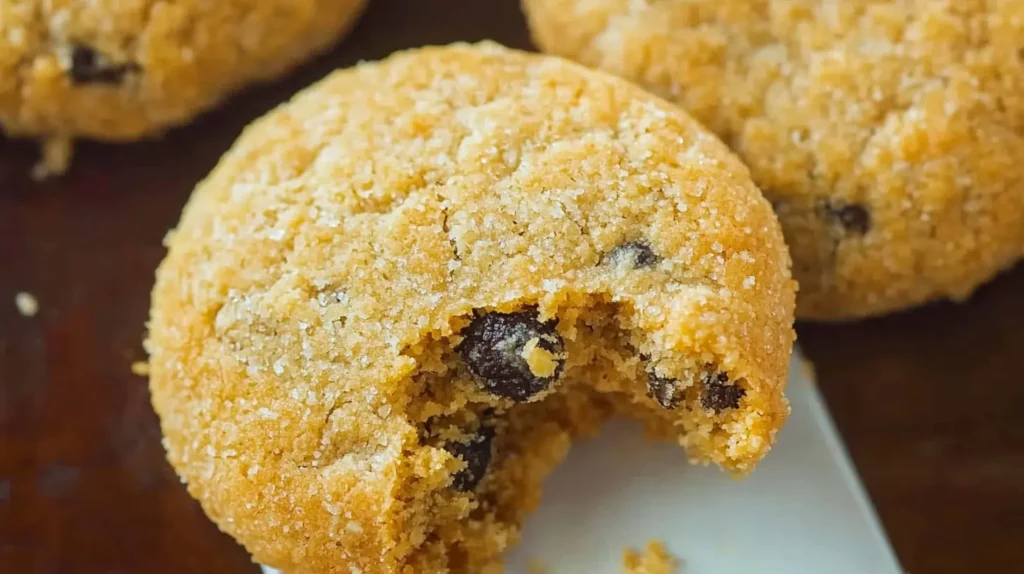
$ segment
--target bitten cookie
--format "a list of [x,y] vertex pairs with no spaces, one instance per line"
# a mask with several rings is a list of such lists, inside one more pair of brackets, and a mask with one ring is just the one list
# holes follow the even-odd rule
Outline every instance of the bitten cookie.
[[51,164],[66,161],[68,141],[76,137],[113,141],[134,140],[188,121],[246,83],[270,79],[332,44],[347,30],[362,7],[364,0],[221,0],[213,1],[101,0],[89,1],[0,0],[0,129],[8,135],[47,139]]
[[794,285],[779,223],[740,162],[719,141],[677,108],[619,79],[557,59],[484,44],[421,49],[335,73],[252,125],[191,198],[157,274],[150,325],[151,387],[170,460],[212,519],[246,546],[260,562],[291,572],[486,572],[499,568],[499,555],[516,540],[523,515],[538,504],[542,479],[564,457],[572,438],[593,432],[609,413],[623,412],[644,420],[654,433],[680,442],[695,461],[711,461],[738,473],[749,471],[768,450],[789,409],[782,392],[793,338]]
[[755,181],[776,207],[794,259],[794,274],[800,284],[797,316],[818,319],[842,319],[880,314],[942,298],[961,299],[1024,255],[1024,1],[987,2],[706,0],[523,0],[535,38],[542,49],[620,74],[678,103],[724,139],[750,167]]

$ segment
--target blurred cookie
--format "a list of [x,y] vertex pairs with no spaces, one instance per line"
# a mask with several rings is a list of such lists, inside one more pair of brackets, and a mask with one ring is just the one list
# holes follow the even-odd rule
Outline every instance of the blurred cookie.
[[30,0],[0,0],[0,129],[7,134],[51,141],[45,155],[55,169],[67,162],[69,140],[78,138],[119,141],[135,140],[187,122],[243,85],[275,77],[335,42],[346,32],[363,6],[363,0],[257,0],[160,2],[153,0],[101,0],[81,2]]
[[577,436],[593,433],[610,412],[623,412],[644,420],[653,432],[684,445],[692,458],[746,473],[766,454],[789,409],[782,393],[793,336],[794,285],[779,223],[739,160],[684,112],[622,80],[557,59],[481,44],[415,50],[333,74],[251,126],[190,199],[158,273],[150,322],[151,388],[171,461],[210,516],[264,563],[292,572],[486,572],[516,539],[523,516],[538,503],[542,481]]
[[534,38],[544,50],[612,71],[678,103],[724,139],[750,167],[755,181],[775,206],[794,259],[794,274],[800,285],[797,316],[818,319],[840,319],[880,314],[942,298],[962,299],[1024,254],[1024,1],[981,2],[702,0],[523,0]]

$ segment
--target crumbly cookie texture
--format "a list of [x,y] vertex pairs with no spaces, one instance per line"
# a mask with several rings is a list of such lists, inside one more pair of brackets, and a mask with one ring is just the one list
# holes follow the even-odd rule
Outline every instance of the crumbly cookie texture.
[[535,40],[544,50],[612,71],[678,103],[724,139],[750,167],[755,181],[774,204],[793,254],[794,274],[801,286],[797,315],[815,319],[842,319],[880,314],[940,298],[961,299],[1024,255],[1024,1],[1001,2],[904,0],[757,0],[523,0]]
[[138,139],[188,121],[244,84],[273,78],[338,40],[358,15],[364,0],[187,0],[172,2],[157,0],[0,0],[0,129],[8,135],[30,137],[52,142],[36,175],[43,176],[66,167],[68,153],[53,154],[74,137],[123,142]]
[[630,548],[625,551],[623,557],[623,574],[679,574],[679,561],[669,553],[661,541],[652,539],[640,553]]
[[209,515],[261,561],[289,572],[488,572],[500,570],[499,555],[517,540],[520,521],[539,501],[542,480],[565,455],[573,438],[593,433],[611,412],[624,412],[646,421],[653,432],[681,443],[695,461],[714,462],[735,473],[747,472],[767,452],[789,409],[782,392],[791,348],[795,288],[779,223],[742,165],[721,142],[677,108],[626,82],[553,57],[526,54],[487,43],[421,49],[333,74],[250,126],[193,195],[168,243],[169,253],[157,272],[148,342],[153,402],[161,421],[170,460]]

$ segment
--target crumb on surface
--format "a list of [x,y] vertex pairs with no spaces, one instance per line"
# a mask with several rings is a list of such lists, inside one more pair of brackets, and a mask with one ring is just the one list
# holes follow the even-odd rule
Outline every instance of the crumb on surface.
[[62,175],[68,170],[73,153],[73,147],[72,140],[67,137],[52,137],[43,141],[41,145],[41,159],[32,169],[31,175],[34,180],[39,181],[52,177]]
[[623,556],[623,574],[675,574],[679,572],[679,561],[667,551],[663,543],[657,540],[651,540],[640,553],[630,547],[626,549]]
[[131,371],[134,375],[141,376],[149,376],[150,372],[150,367],[148,361],[136,361],[131,364]]
[[15,297],[15,304],[20,314],[25,317],[30,317],[34,316],[38,313],[39,307],[38,301],[31,293],[25,292],[18,292]]

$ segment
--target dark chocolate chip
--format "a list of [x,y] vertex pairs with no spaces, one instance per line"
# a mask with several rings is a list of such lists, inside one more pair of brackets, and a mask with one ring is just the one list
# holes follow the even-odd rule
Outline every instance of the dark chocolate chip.
[[71,64],[69,72],[72,81],[77,84],[105,84],[116,85],[121,83],[127,74],[139,71],[138,65],[131,63],[114,63],[93,49],[82,45],[74,45],[71,51]]
[[469,492],[474,490],[485,475],[493,455],[493,441],[495,437],[495,432],[493,427],[485,425],[480,427],[477,433],[463,442],[449,442],[444,445],[445,450],[466,463],[466,467],[455,474],[452,480],[452,488],[462,492]]
[[741,387],[729,383],[729,377],[724,373],[709,373],[704,380],[703,391],[701,403],[704,408],[720,413],[724,410],[738,408],[740,400],[745,394],[745,390]]
[[847,232],[863,235],[867,233],[871,227],[871,216],[868,210],[864,206],[857,204],[830,204],[826,206],[827,213]]
[[661,377],[650,371],[647,373],[648,383],[648,396],[652,397],[663,407],[670,410],[678,407],[683,398],[679,388],[679,381],[671,378]]
[[662,259],[654,253],[649,245],[641,241],[630,241],[616,247],[608,254],[606,259],[614,265],[624,265],[632,269],[636,269],[654,266]]
[[[551,322],[541,324],[535,310],[526,310],[521,312],[505,313],[491,312],[479,315],[462,331],[463,341],[455,348],[471,372],[488,392],[494,395],[518,401],[525,401],[550,387],[559,377],[564,366],[564,343]],[[557,362],[553,372],[548,376],[539,376],[533,372],[522,354],[527,344],[535,338],[537,347],[551,353]]]

